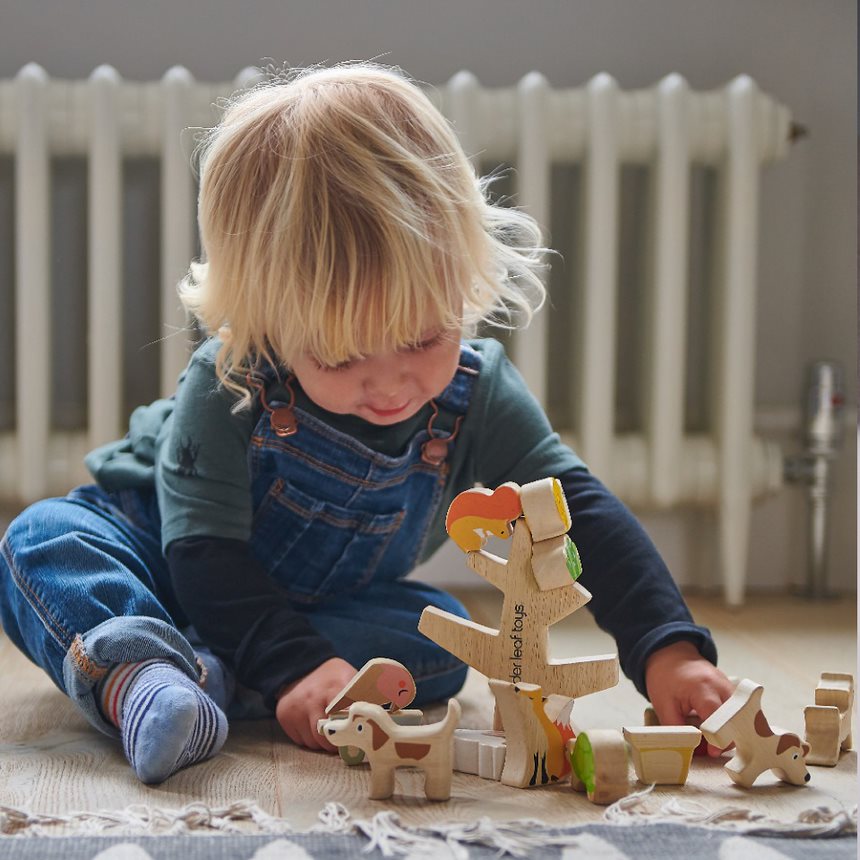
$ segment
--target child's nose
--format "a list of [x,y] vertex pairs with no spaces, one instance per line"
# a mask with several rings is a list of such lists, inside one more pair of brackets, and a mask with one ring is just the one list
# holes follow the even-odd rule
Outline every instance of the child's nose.
[[375,366],[368,367],[368,376],[365,384],[371,392],[385,396],[396,396],[402,388],[406,375],[406,368],[404,363],[395,361],[378,362]]

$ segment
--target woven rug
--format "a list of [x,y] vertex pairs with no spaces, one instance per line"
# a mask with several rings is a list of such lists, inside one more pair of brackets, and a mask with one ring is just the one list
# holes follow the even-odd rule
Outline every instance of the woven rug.
[[[543,860],[700,860],[805,860],[853,858],[857,856],[856,811],[811,810],[794,823],[780,822],[727,809],[720,814],[708,813],[708,826],[636,817],[635,801],[609,807],[606,823],[560,828],[529,820],[502,823],[483,818],[471,823],[418,828],[403,825],[392,811],[382,811],[369,820],[353,820],[343,805],[331,802],[320,812],[320,823],[309,832],[295,833],[288,822],[268,815],[250,802],[240,802],[220,810],[197,804],[169,813],[145,807],[132,807],[121,812],[60,816],[31,815],[0,805],[0,857],[27,860],[224,860],[310,860],[314,858],[355,858],[404,857],[415,860],[540,856]],[[695,811],[678,807],[675,814],[689,823]],[[87,835],[51,835],[71,826]]]

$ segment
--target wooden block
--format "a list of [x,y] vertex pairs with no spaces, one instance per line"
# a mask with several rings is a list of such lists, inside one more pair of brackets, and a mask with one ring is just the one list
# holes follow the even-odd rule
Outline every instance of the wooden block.
[[536,543],[565,534],[570,529],[571,519],[569,510],[560,481],[556,478],[547,478],[521,486],[519,491],[523,514]]
[[477,551],[484,545],[488,536],[493,535],[506,540],[511,534],[511,522],[521,516],[522,512],[518,484],[506,483],[494,490],[483,488],[472,488],[457,495],[449,507],[446,518],[446,528],[453,541],[465,552]]
[[796,734],[772,730],[761,708],[762,686],[748,679],[743,679],[738,684],[732,696],[706,720],[701,725],[702,733],[709,743],[722,749],[735,744],[734,757],[726,764],[725,770],[734,782],[748,788],[762,772],[769,769],[784,781],[797,785],[804,785],[810,778],[804,759],[809,751],[809,745],[801,741]]
[[615,654],[562,660],[549,660],[548,627],[586,604],[592,597],[577,581],[550,591],[541,591],[531,570],[532,540],[527,523],[521,518],[515,525],[510,556],[507,561],[482,550],[468,554],[467,561],[471,568],[505,593],[499,629],[487,627],[432,607],[427,607],[420,618],[418,629],[429,638],[489,678],[538,684],[545,694],[556,693],[569,698],[575,698],[614,686],[618,681],[618,662]]
[[582,567],[578,551],[572,540],[566,534],[561,536],[533,543],[532,567],[535,579],[541,592],[566,586],[578,579],[582,572]]
[[854,690],[854,680],[852,674],[834,673],[822,673],[814,694],[815,704],[804,709],[805,727],[805,738],[811,747],[806,759],[807,764],[823,766],[834,766],[838,763],[840,752],[851,748],[852,744],[851,726],[853,718]]
[[[655,710],[649,706],[644,711],[643,720],[644,726],[660,726],[661,724]],[[699,744],[694,751],[693,756],[706,756],[708,753],[708,744],[705,738],[701,737]],[[685,719],[685,725],[699,729],[702,721],[698,715],[694,714],[689,714]]]
[[488,682],[495,697],[504,728],[506,749],[504,768],[502,772],[501,783],[516,787],[533,787],[559,781],[569,772],[570,764],[565,752],[565,742],[573,736],[572,727],[554,722],[547,716],[540,687],[529,684],[515,684],[492,679]]
[[389,711],[393,713],[408,706],[414,699],[416,692],[415,681],[408,669],[396,660],[380,657],[369,660],[337,695],[330,701],[325,710],[326,714],[347,709],[354,702],[363,701],[381,705],[391,704]]
[[572,773],[571,783],[574,790],[586,792],[589,800],[594,803],[604,805],[612,803],[629,793],[629,769],[626,745],[621,732],[614,730],[587,730],[579,733],[575,740],[568,740],[566,750],[570,760]]
[[461,714],[460,704],[454,698],[448,701],[447,715],[442,721],[428,725],[414,726],[398,726],[380,705],[358,701],[350,705],[346,719],[329,719],[322,724],[321,733],[335,746],[355,747],[363,751],[371,767],[371,782],[370,799],[387,799],[393,794],[395,785],[395,769],[400,766],[416,766],[425,772],[425,796],[431,800],[446,800],[450,799],[453,759],[453,736]]
[[454,734],[454,763],[452,768],[456,771],[476,775],[485,779],[500,781],[506,754],[506,744],[504,732],[467,729],[457,729]]
[[623,735],[629,746],[637,779],[644,784],[661,784],[684,785],[687,779],[693,754],[702,737],[701,731],[691,726],[644,726],[642,727],[623,727]]

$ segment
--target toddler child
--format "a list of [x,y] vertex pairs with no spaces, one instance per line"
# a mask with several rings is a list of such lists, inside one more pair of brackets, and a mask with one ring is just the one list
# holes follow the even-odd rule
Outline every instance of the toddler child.
[[418,616],[427,604],[466,615],[453,596],[404,577],[443,544],[445,509],[463,489],[558,476],[566,492],[595,620],[617,640],[621,667],[666,723],[681,723],[692,710],[705,719],[732,693],[708,631],[695,624],[658,552],[629,512],[560,440],[496,340],[471,338],[481,321],[526,322],[542,300],[540,231],[525,213],[492,205],[450,127],[421,90],[396,71],[367,63],[299,73],[261,86],[233,101],[202,147],[199,212],[203,256],[180,286],[180,296],[211,336],[194,353],[173,397],[134,411],[126,438],[91,452],[86,461],[97,483],[31,506],[11,524],[0,547],[0,619],[8,637],[70,697],[95,727],[122,740],[126,756],[142,782],[155,783],[218,752],[228,734],[226,714],[273,713],[289,738],[306,748],[333,749],[314,729],[328,700],[372,657],[395,656],[418,681],[418,703],[454,696],[464,682],[466,666],[417,632]]

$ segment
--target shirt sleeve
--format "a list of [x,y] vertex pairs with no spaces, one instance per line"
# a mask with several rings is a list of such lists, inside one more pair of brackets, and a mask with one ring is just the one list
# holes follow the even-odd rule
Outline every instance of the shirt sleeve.
[[579,581],[593,596],[587,605],[599,626],[613,637],[617,643],[621,668],[643,696],[648,697],[645,681],[645,665],[649,656],[658,649],[680,640],[692,641],[704,658],[717,665],[717,649],[708,628],[696,625],[667,567],[647,534],[629,510],[595,477],[584,468],[576,468],[559,476],[570,508],[572,525],[569,534],[579,550],[583,571]]
[[526,483],[539,477],[556,476],[585,464],[554,432],[545,413],[516,368],[504,354],[500,344],[490,341],[487,350],[482,382],[486,387],[477,403],[473,432],[481,441],[473,447],[475,462],[474,480],[488,487],[494,487],[507,481]]
[[237,678],[242,684],[261,693],[268,707],[273,708],[280,688],[304,676],[328,659],[337,656],[331,642],[317,632],[306,619],[291,606],[284,591],[271,579],[243,541],[211,537],[195,537],[171,541],[167,554],[171,581],[179,603],[203,641],[233,668]]
[[214,535],[247,541],[251,531],[252,506],[247,453],[254,420],[249,409],[235,415],[230,411],[236,399],[232,393],[220,386],[215,371],[214,350],[209,343],[196,352],[179,382],[172,417],[164,426],[165,438],[159,442],[156,466],[156,486],[162,521],[162,546],[165,552],[172,541],[188,537]]

